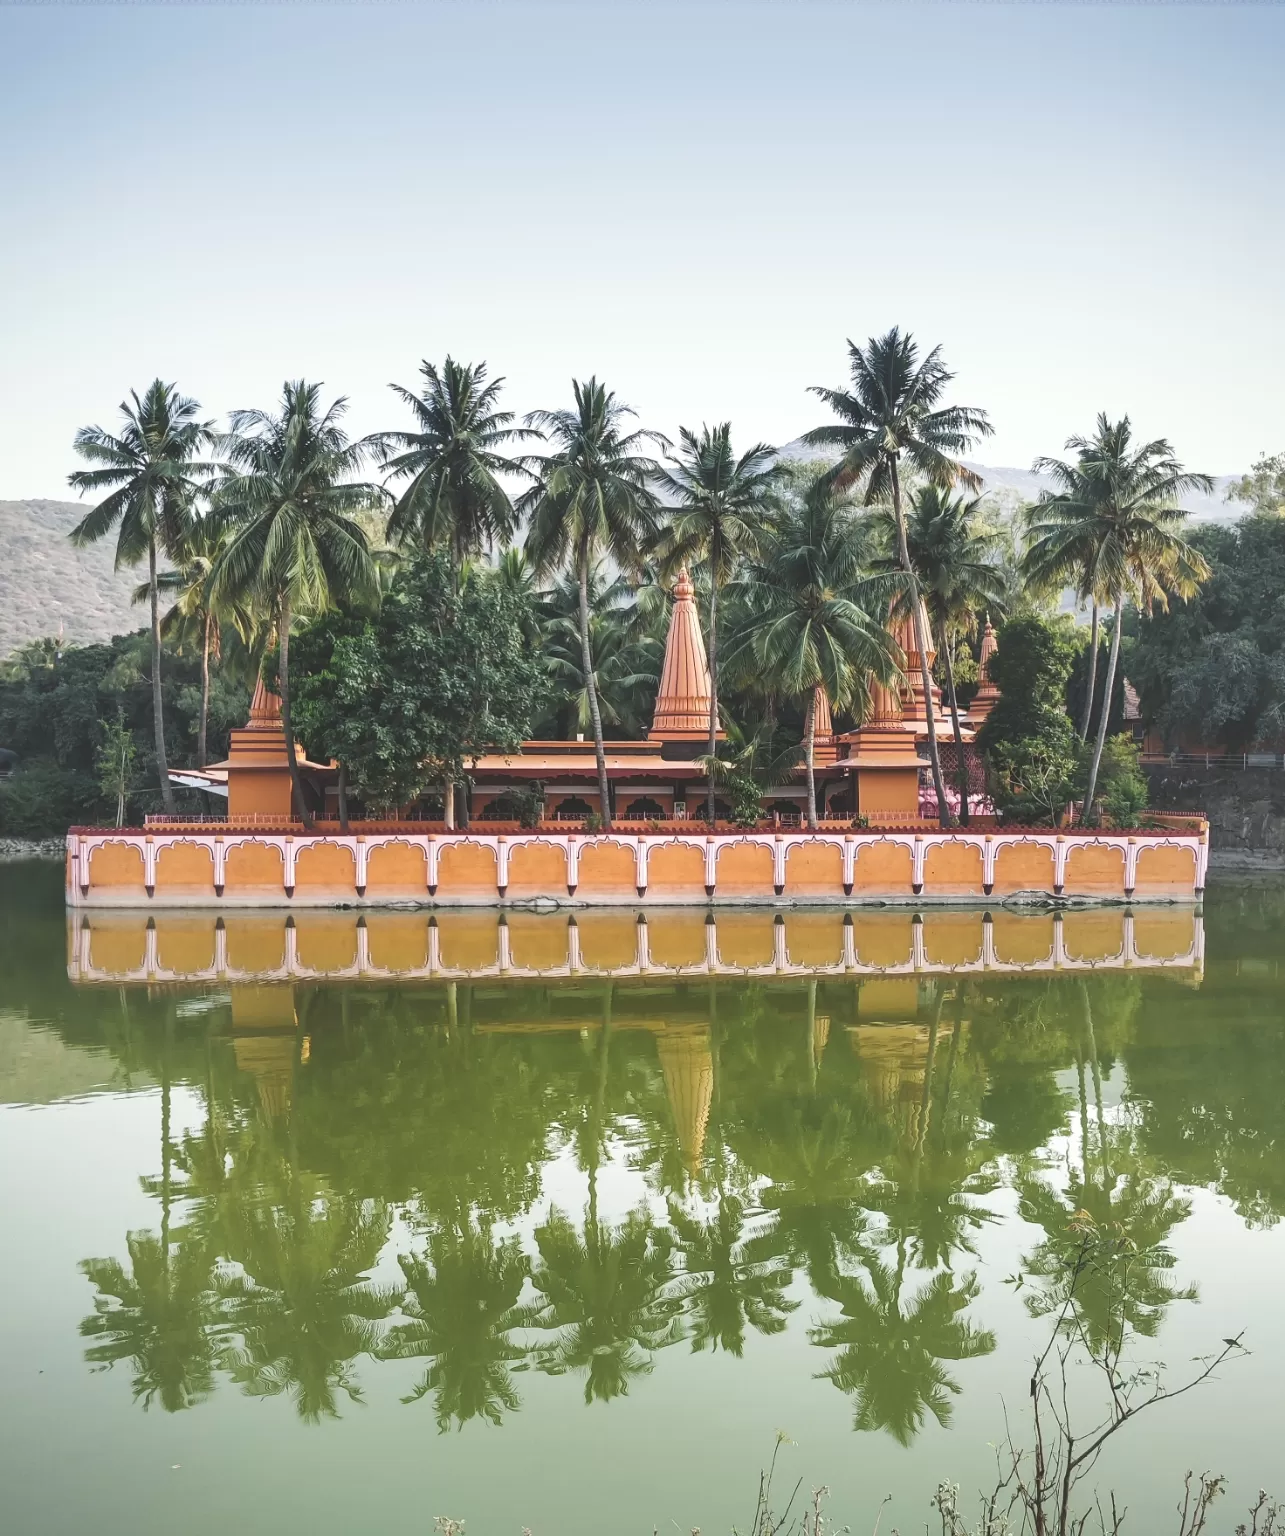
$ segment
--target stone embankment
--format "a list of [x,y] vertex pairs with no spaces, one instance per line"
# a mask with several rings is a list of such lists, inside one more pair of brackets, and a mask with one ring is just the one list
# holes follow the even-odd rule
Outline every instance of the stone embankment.
[[1163,811],[1199,811],[1209,819],[1210,863],[1214,869],[1285,870],[1285,770],[1216,766],[1159,764],[1146,766],[1153,807]]
[[11,862],[36,858],[62,860],[65,855],[65,841],[61,839],[31,840],[0,837],[0,863]]

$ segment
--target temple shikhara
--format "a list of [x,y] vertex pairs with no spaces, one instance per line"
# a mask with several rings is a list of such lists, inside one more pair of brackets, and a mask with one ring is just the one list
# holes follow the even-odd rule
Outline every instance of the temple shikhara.
[[[917,819],[924,810],[929,711],[936,729],[950,795],[959,779],[951,715],[935,682],[926,697],[913,622],[905,617],[892,630],[904,656],[904,680],[900,687],[871,686],[871,707],[857,728],[837,734],[825,690],[817,689],[814,699],[814,762],[819,812],[828,818],[892,825]],[[607,740],[605,752],[614,821],[680,821],[704,818],[708,783],[702,760],[707,751],[711,686],[707,653],[691,579],[684,569],[677,578],[663,663],[651,726],[644,740]],[[466,817],[470,824],[513,820],[512,792],[542,785],[545,821],[574,822],[602,813],[593,740],[528,740],[516,754],[484,754],[473,763]],[[228,759],[204,770],[175,772],[177,782],[227,796],[228,819],[291,817],[291,780],[278,699],[259,681],[246,726],[232,733]],[[976,731],[1000,697],[989,672],[996,647],[994,628],[987,622],[981,647],[979,688],[960,724],[968,758]],[[763,793],[763,819],[779,825],[797,825],[806,803],[805,769],[801,761],[784,783]],[[337,810],[336,765],[309,761],[297,744],[297,768],[317,813],[329,819]],[[970,761],[972,793],[981,793],[980,773]]]

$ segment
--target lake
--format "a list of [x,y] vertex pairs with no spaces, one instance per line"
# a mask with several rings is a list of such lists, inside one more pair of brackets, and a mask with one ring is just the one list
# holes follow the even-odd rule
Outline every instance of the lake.
[[1164,1361],[1174,1381],[1241,1329],[1250,1354],[1123,1431],[1098,1473],[1137,1511],[1129,1529],[1168,1528],[1186,1469],[1222,1471],[1233,1483],[1223,1525],[1278,1475],[1285,1279],[1285,882],[1211,883],[1200,918],[1188,910],[1048,914],[770,913],[565,915],[409,914],[68,919],[57,865],[9,864],[0,870],[0,1505],[13,1533],[432,1532],[436,1516],[466,1520],[469,1536],[746,1529],[779,1433],[778,1488],[829,1486],[832,1517],[867,1533],[890,1493],[880,1529],[923,1530],[937,1482],[988,1483],[1007,1408],[1022,1439],[1031,1359],[1051,1335],[1048,1307],[1083,1211],[1133,1244],[1128,1297],[1140,1361]]

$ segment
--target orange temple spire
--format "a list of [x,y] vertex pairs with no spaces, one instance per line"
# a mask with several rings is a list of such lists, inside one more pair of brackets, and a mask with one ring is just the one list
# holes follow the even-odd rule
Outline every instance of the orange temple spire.
[[999,701],[1000,691],[991,676],[991,665],[998,648],[994,627],[988,618],[985,626],[979,654],[979,688],[968,710],[971,718],[978,726],[986,719]]
[[711,681],[706,650],[695,601],[695,590],[685,565],[679,572],[674,589],[674,600],[660,681],[649,738],[655,740],[703,739],[708,736],[711,695]]

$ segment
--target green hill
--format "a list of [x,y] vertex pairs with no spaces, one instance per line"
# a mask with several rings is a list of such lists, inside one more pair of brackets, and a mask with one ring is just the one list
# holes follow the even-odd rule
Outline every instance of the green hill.
[[47,500],[0,501],[0,659],[31,639],[60,634],[70,643],[106,641],[113,635],[135,630],[147,622],[145,609],[131,604],[131,592],[144,577],[143,570],[114,571],[112,541],[82,550],[74,548],[66,536],[87,510],[82,504]]

